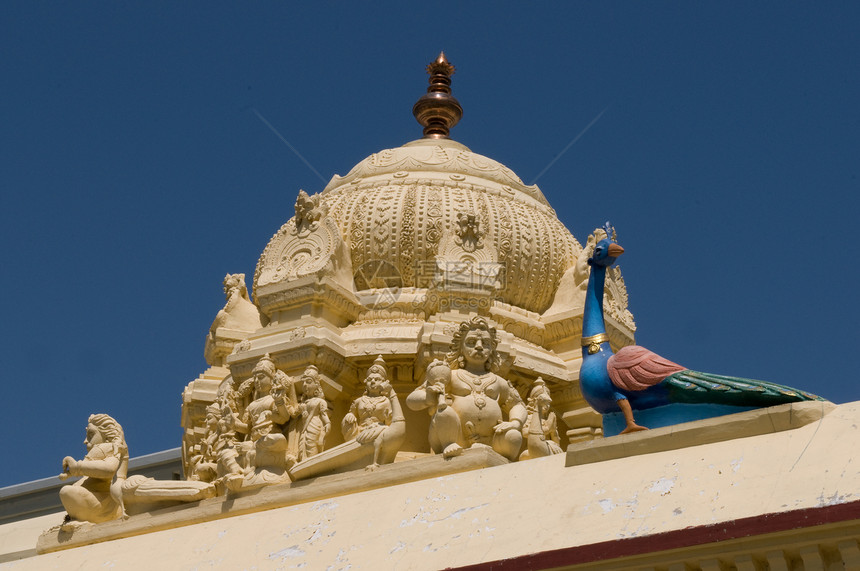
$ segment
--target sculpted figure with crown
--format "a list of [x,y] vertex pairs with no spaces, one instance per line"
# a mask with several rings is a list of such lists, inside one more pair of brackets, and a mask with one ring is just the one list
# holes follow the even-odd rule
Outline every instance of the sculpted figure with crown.
[[342,424],[343,435],[347,441],[354,440],[360,444],[372,443],[374,447],[373,462],[365,469],[372,470],[382,464],[392,463],[405,437],[405,419],[396,394],[389,381],[385,362],[380,354],[368,371],[364,381],[365,393],[353,402],[348,413],[344,417]]
[[244,471],[237,461],[239,454],[236,448],[237,441],[232,410],[225,401],[223,404],[216,402],[206,408],[206,430],[205,435],[201,442],[192,449],[193,455],[190,462],[189,479],[196,481],[210,482],[214,484],[218,494],[222,495],[228,489],[237,489],[241,487]]
[[518,392],[509,381],[495,373],[499,358],[496,349],[498,343],[496,331],[483,317],[475,317],[471,320],[461,323],[453,338],[446,365],[436,360],[429,365],[425,381],[407,397],[407,405],[414,410],[428,409],[432,417],[429,436],[432,449],[447,458],[461,454],[463,449],[473,446],[488,446],[511,461],[517,460],[523,441],[521,431],[527,416],[527,411]]
[[302,392],[300,407],[300,421],[298,451],[297,460],[303,460],[315,456],[324,450],[325,439],[331,428],[331,424],[328,413],[328,403],[325,399],[323,390],[320,382],[318,368],[311,364],[301,376]]
[[522,430],[527,443],[526,450],[519,456],[521,460],[563,453],[558,433],[556,413],[551,409],[552,401],[550,392],[542,378],[538,377],[533,384],[528,396],[527,407],[529,416]]
[[235,396],[235,402],[251,401],[239,411],[232,414],[232,430],[244,435],[244,440],[237,443],[236,447],[244,464],[246,475],[242,488],[289,481],[286,470],[289,464],[296,461],[295,455],[288,455],[288,434],[291,420],[301,413],[294,385],[286,374],[276,368],[270,356],[266,353],[253,369],[252,377],[242,383]]

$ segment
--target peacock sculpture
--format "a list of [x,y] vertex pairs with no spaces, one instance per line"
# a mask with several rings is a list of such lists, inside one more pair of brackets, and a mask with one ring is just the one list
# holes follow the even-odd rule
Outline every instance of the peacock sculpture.
[[636,419],[652,428],[792,402],[824,399],[806,392],[769,382],[710,374],[692,371],[639,346],[626,346],[613,355],[602,314],[606,271],[625,250],[616,243],[614,230],[608,222],[603,226],[607,236],[596,243],[593,256],[587,260],[591,269],[587,286],[583,320],[582,345],[583,359],[580,374],[581,389],[586,401],[603,416],[605,436],[644,430],[648,427],[637,424]]

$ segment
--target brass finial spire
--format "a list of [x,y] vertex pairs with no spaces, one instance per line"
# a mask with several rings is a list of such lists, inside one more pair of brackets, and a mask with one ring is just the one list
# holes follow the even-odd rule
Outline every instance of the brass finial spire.
[[418,100],[413,107],[413,114],[418,122],[424,127],[424,138],[448,138],[450,128],[457,124],[462,116],[463,110],[456,98],[451,95],[451,75],[455,73],[455,68],[446,58],[444,52],[440,52],[438,58],[427,66],[427,72],[430,76],[427,93]]

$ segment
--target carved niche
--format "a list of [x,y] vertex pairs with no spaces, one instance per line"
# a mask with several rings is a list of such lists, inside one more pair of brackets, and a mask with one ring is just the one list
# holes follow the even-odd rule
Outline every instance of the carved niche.
[[328,208],[318,195],[309,196],[305,191],[300,191],[295,204],[295,216],[282,226],[269,242],[258,261],[254,279],[254,289],[258,304],[267,315],[297,299],[315,295],[317,289],[309,284],[326,281],[347,296],[353,291],[352,264],[348,248],[334,219],[328,215]]

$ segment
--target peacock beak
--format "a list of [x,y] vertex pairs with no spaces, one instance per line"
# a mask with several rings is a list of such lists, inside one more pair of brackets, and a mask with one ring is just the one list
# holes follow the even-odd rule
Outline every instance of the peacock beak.
[[610,257],[617,257],[624,253],[624,248],[617,244],[613,243],[608,246],[608,253]]

